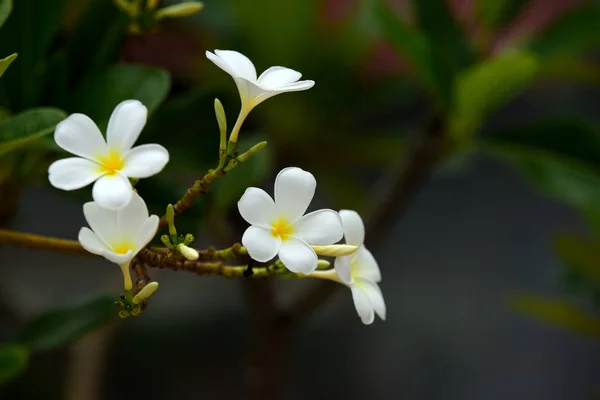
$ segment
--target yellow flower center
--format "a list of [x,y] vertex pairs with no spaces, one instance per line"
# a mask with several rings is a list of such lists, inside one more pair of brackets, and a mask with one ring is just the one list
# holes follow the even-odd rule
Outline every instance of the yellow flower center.
[[107,154],[98,158],[98,162],[101,164],[100,169],[101,172],[110,175],[114,175],[124,167],[124,161],[118,151],[112,150]]
[[113,251],[118,254],[126,254],[129,250],[133,251],[135,247],[131,241],[123,239],[120,243],[113,244],[112,247],[111,245]]
[[271,225],[272,229],[271,230],[271,234],[275,237],[281,237],[281,240],[287,240],[289,236],[293,233],[293,226],[288,223],[287,219],[281,217],[275,221]]

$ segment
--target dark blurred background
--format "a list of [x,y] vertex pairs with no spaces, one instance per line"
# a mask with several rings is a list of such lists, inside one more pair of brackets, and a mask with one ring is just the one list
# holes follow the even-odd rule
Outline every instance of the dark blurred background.
[[[140,141],[161,143],[171,151],[171,161],[163,173],[137,185],[153,212],[159,214],[218,161],[218,131],[213,111],[214,97],[221,98],[231,127],[239,109],[238,92],[230,77],[204,58],[205,50],[234,49],[250,57],[259,73],[273,64],[291,67],[317,83],[311,91],[279,95],[254,109],[240,134],[242,149],[268,139],[268,149],[215,184],[212,191],[177,221],[179,230],[197,234],[196,247],[224,247],[239,239],[245,227],[234,204],[246,187],[256,185],[270,192],[276,172],[290,164],[313,172],[318,182],[317,197],[311,208],[354,208],[370,221],[367,240],[383,272],[382,288],[388,309],[387,319],[365,327],[357,316],[349,291],[305,280],[263,282],[149,269],[160,288],[141,317],[118,320],[115,312],[75,334],[63,334],[30,321],[66,308],[60,327],[87,316],[89,302],[101,296],[117,297],[121,282],[119,271],[105,260],[0,246],[0,342],[28,346],[19,369],[0,351],[0,397],[10,399],[243,398],[504,399],[600,399],[600,169],[599,88],[600,4],[591,1],[547,0],[391,0],[287,0],[205,0],[202,11],[189,17],[154,20],[150,9],[132,18],[108,0],[17,0],[0,33],[0,54],[20,53],[0,80],[3,119],[0,123],[0,228],[73,239],[85,222],[80,208],[91,192],[63,193],[47,185],[48,163],[63,156],[49,134],[4,152],[2,145],[22,138],[8,135],[10,119],[44,106],[91,115],[102,128],[118,101],[138,97],[152,112]],[[38,347],[26,341],[34,328],[51,338]],[[296,322],[287,313],[314,295]],[[178,3],[162,0],[159,8]]]

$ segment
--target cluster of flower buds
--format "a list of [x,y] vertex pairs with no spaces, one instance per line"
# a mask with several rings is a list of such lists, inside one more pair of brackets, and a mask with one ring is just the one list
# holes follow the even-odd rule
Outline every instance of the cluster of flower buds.
[[[84,204],[83,211],[90,228],[83,227],[79,233],[79,241],[86,250],[119,265],[123,274],[125,293],[118,302],[121,316],[138,315],[147,299],[159,286],[153,281],[134,295],[129,263],[156,235],[160,219],[155,215],[150,216],[145,202],[133,187],[132,182],[160,173],[169,160],[169,152],[163,147],[154,143],[133,147],[146,123],[148,109],[137,100],[127,100],[117,105],[109,121],[105,140],[95,123],[84,114],[73,114],[56,126],[55,141],[60,147],[76,156],[56,161],[49,168],[49,180],[53,186],[65,190],[75,190],[94,183],[92,195],[94,201]],[[354,211],[325,209],[306,213],[316,191],[316,179],[312,174],[297,167],[288,167],[279,172],[275,181],[274,199],[262,189],[249,187],[238,202],[239,213],[250,225],[244,233],[241,240],[247,254],[256,262],[265,263],[278,258],[276,262],[285,266],[287,276],[327,279],[341,283],[350,288],[357,312],[365,324],[373,323],[375,313],[385,320],[386,309],[382,294],[377,284],[382,278],[374,256],[364,246],[365,229],[361,217]],[[221,136],[219,169],[226,172],[264,148],[267,142],[262,142],[240,155],[235,150],[241,125],[250,111],[263,101],[280,93],[310,89],[315,84],[311,80],[299,81],[301,74],[288,68],[277,66],[269,68],[258,77],[253,63],[238,51],[217,51],[205,53],[209,59],[233,77],[240,93],[241,110],[226,144],[226,124],[222,104],[216,99],[215,108]],[[170,204],[165,212],[170,234],[161,236],[161,240],[170,253],[191,261],[198,260],[199,252],[189,246],[194,239],[192,235],[178,235],[174,223],[174,209]],[[336,257],[333,269],[324,270],[319,267],[330,263],[318,259],[319,255]],[[346,244],[338,243],[345,237]]]

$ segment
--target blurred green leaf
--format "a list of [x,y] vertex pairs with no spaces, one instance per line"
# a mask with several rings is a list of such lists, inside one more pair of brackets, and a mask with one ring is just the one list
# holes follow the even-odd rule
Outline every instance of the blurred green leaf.
[[127,99],[136,99],[142,102],[148,109],[151,114],[165,98],[170,90],[170,75],[164,70],[140,65],[122,64],[107,68],[100,72],[91,75],[86,78],[74,94],[71,107],[74,111],[86,114],[96,122],[101,130],[105,130],[112,112],[117,104]]
[[427,39],[421,32],[414,28],[407,25],[397,14],[393,9],[382,1],[376,1],[373,8],[384,35],[406,60],[410,65],[414,74],[418,76],[425,88],[430,91],[435,92],[435,81],[434,72],[432,66],[432,60],[431,51]]
[[8,344],[0,344],[0,386],[7,383],[21,374],[28,366],[30,350],[22,344],[10,343]]
[[600,66],[595,62],[575,56],[563,58],[556,58],[542,64],[540,72],[540,79],[546,79],[556,80],[596,85],[600,85]]
[[[214,184],[213,195],[214,201],[219,208],[226,209],[237,201],[248,187],[259,184],[269,177],[273,163],[273,154],[271,145],[267,145],[263,150],[244,163],[227,173],[227,175]],[[264,139],[258,135],[254,135],[250,136],[246,135],[239,140],[238,149],[243,152]]]
[[0,122],[0,157],[53,132],[57,123],[64,119],[67,115],[64,111],[53,108],[38,108],[25,111],[11,118]]
[[125,36],[126,30],[130,19],[116,7],[113,1],[91,1],[71,35],[71,39],[67,48],[67,57],[70,70],[70,81],[72,86],[76,86],[79,81],[86,75],[95,73],[104,69],[117,60],[119,51]]
[[67,345],[73,341],[83,337],[84,335],[116,318],[116,312],[113,298],[107,296],[98,298],[83,304],[72,307],[54,310],[46,312],[40,315],[27,324],[19,336],[19,341],[26,344],[34,350],[47,350]]
[[599,243],[579,236],[575,234],[562,233],[554,238],[554,249],[561,259],[565,262],[568,267],[575,269],[582,274],[600,290],[600,251],[598,253]]
[[62,10],[63,0],[19,0],[14,3],[12,14],[6,21],[0,35],[0,54],[10,54],[16,51],[19,55],[12,68],[8,69],[4,78],[1,83],[7,90],[11,108],[14,112],[27,108],[41,105],[40,96],[44,87],[43,77],[45,68],[46,54],[59,29]]
[[539,297],[535,295],[525,294],[513,294],[510,299],[510,303],[513,308],[519,312],[544,322],[581,334],[592,337],[596,339],[600,339],[600,319],[581,310],[568,302],[561,300]]
[[485,27],[491,30],[494,30],[503,26],[514,18],[528,2],[524,0],[477,0],[476,7],[477,15],[479,16],[480,20]]
[[452,13],[446,0],[430,0],[428,1],[416,1],[412,3],[421,30],[427,38],[431,52],[430,67],[434,74],[435,86],[443,106],[448,106],[452,99],[453,83],[457,75],[473,61],[472,49],[464,33]]
[[544,30],[530,43],[530,47],[533,52],[543,58],[548,59],[556,57],[575,55],[591,50],[600,43],[600,36],[598,33],[598,26],[600,26],[600,5],[596,2],[589,2],[569,11],[562,15],[553,23]]
[[12,10],[13,5],[12,4],[12,0],[0,0],[0,27],[1,27],[9,16]]
[[486,60],[474,66],[463,72],[457,77],[455,95],[452,112],[450,118],[450,134],[457,141],[461,143],[468,143],[488,115],[490,113],[509,101],[522,91],[535,78],[539,64],[535,57],[529,53],[520,51],[510,51]]
[[1,77],[12,62],[13,61],[17,58],[17,55],[18,54],[14,53],[1,60],[0,58],[0,77]]

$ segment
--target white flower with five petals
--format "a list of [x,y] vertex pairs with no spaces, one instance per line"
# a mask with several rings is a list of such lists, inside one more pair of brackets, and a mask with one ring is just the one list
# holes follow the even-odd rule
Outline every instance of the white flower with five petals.
[[365,230],[363,222],[359,214],[350,210],[341,210],[339,214],[342,220],[346,244],[357,246],[358,250],[353,255],[337,257],[335,261],[335,271],[342,282],[350,288],[356,310],[363,323],[367,325],[373,323],[375,313],[384,321],[386,317],[386,307],[382,292],[377,283],[381,282],[381,274],[377,262],[369,250],[364,246]]
[[129,265],[134,256],[151,241],[157,232],[159,221],[158,216],[154,215],[150,216],[145,201],[134,191],[131,200],[122,210],[112,210],[101,207],[97,202],[89,202],[84,204],[83,209],[84,215],[91,229],[86,227],[81,228],[78,239],[83,248],[89,252],[103,257],[112,262],[120,265],[124,276],[125,290],[131,290],[132,286],[129,269]]
[[126,100],[115,107],[108,124],[106,141],[94,122],[84,114],[72,114],[57,125],[54,137],[58,146],[79,157],[64,158],[55,162],[48,169],[50,183],[57,188],[68,191],[78,189],[95,182],[92,193],[94,200],[102,207],[115,210],[125,207],[132,197],[132,186],[128,178],[146,178],[156,174],[162,170],[169,160],[168,150],[158,144],[149,144],[133,147],[146,122],[148,109],[138,100]]
[[316,269],[318,260],[317,255],[310,245],[328,245],[339,241],[343,235],[342,222],[338,213],[332,210],[323,209],[304,215],[315,193],[316,181],[312,174],[296,167],[288,167],[279,172],[275,181],[274,201],[263,189],[249,187],[238,202],[238,208],[242,217],[252,225],[243,233],[242,242],[253,259],[260,262],[266,262],[278,256],[286,267],[292,272],[308,274]]
[[244,55],[236,51],[226,50],[215,50],[214,53],[207,51],[205,56],[220,68],[232,76],[238,88],[240,94],[242,105],[242,110],[248,111],[263,101],[278,94],[287,92],[307,90],[314,86],[315,81],[309,80],[298,81],[302,75],[297,71],[287,68],[279,66],[274,66],[267,69],[257,78],[257,73],[254,64]]

